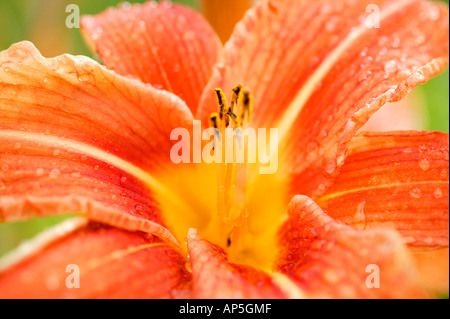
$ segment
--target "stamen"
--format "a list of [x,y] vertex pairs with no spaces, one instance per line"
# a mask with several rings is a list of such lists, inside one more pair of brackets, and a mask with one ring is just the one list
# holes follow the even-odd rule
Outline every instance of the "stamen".
[[240,110],[239,116],[239,120],[241,124],[241,127],[244,128],[248,127],[248,125],[252,118],[253,104],[253,95],[248,91],[244,91],[243,96],[243,104]]
[[[218,166],[218,204],[217,215],[212,220],[219,223],[221,237],[223,237],[224,244],[232,250],[239,250],[240,245],[237,242],[241,241],[247,228],[247,201],[246,197],[247,187],[247,159],[242,163],[236,163],[236,147],[243,153],[244,143],[244,135],[235,133],[236,143],[233,148],[234,138],[227,138],[225,129],[231,124],[234,129],[239,128],[247,128],[251,119],[253,96],[248,91],[244,91],[242,85],[238,84],[232,91],[230,107],[227,108],[227,101],[223,91],[219,88],[215,89],[218,105],[218,113],[212,113],[210,117],[210,126],[219,129],[221,135],[220,140],[214,148],[215,153],[219,148],[224,156],[226,148],[233,150],[233,160],[230,164],[223,160]],[[222,160],[226,159],[222,155]]]
[[210,115],[210,127],[218,129],[219,127],[219,114],[215,112]]
[[220,118],[225,124],[224,128],[228,127],[229,123],[229,116],[227,115],[228,111],[227,102],[225,95],[221,89],[220,88],[216,88],[215,90],[217,98],[217,101],[219,105],[219,112]]

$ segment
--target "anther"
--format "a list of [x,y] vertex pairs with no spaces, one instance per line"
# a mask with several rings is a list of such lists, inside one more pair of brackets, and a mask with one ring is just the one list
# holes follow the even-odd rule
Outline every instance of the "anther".
[[210,127],[218,129],[219,127],[219,117],[218,113],[214,113],[216,112],[212,113],[211,112],[210,119]]
[[243,104],[241,108],[240,107],[239,120],[241,124],[241,125],[246,127],[251,120],[252,116],[253,102],[253,95],[248,91],[244,91],[243,96]]
[[239,127],[240,123],[239,124],[239,119],[236,114],[237,114],[237,109],[242,99],[242,88],[243,88],[241,84],[239,84],[233,88],[232,92],[231,101],[231,105],[228,112],[231,117],[232,117],[233,121],[233,126],[236,127],[234,128]]
[[[217,219],[214,219],[219,222],[221,231],[220,237],[224,239],[226,246],[235,249],[238,241],[243,232],[247,214],[246,201],[247,163],[236,163],[234,156],[232,162],[221,162],[218,166],[218,200]],[[219,136],[217,140],[217,145],[212,146],[214,151],[221,150],[220,155],[224,154],[229,148],[233,149],[233,141],[228,141],[225,137],[225,129],[230,126],[235,129],[240,128],[247,128],[251,118],[253,103],[253,97],[251,93],[244,90],[242,85],[239,84],[234,87],[231,94],[230,106],[227,105],[227,100],[223,91],[219,88],[215,89],[217,100],[219,107],[217,113],[212,113],[210,117],[210,127],[218,129]],[[245,148],[241,134],[237,140],[241,143],[236,143],[236,147],[243,149]],[[228,236],[223,232],[228,231]],[[220,138],[223,133],[224,139]],[[237,138],[239,133],[235,132]]]
[[227,103],[225,95],[221,89],[220,88],[216,88],[215,90],[219,107],[219,111],[220,119],[223,119],[223,115],[228,111],[227,107]]

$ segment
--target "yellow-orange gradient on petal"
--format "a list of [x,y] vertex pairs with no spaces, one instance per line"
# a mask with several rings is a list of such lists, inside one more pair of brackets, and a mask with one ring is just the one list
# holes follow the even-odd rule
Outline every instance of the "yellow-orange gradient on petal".
[[[73,212],[82,213],[88,222],[46,242],[1,269],[0,288],[9,288],[5,296],[36,296],[50,285],[47,297],[72,297],[54,283],[62,281],[55,267],[74,259],[84,266],[90,286],[73,297],[190,297],[283,298],[287,297],[378,298],[424,297],[426,275],[417,275],[415,266],[422,270],[423,255],[411,259],[411,249],[445,249],[448,245],[448,133],[414,131],[355,134],[383,104],[400,100],[413,89],[444,70],[448,64],[448,6],[423,0],[317,0],[270,0],[258,2],[237,25],[223,48],[214,30],[199,13],[177,4],[149,2],[142,5],[125,5],[82,19],[84,35],[105,66],[87,58],[68,55],[45,59],[30,42],[19,43],[0,53],[0,219],[8,221]],[[271,135],[257,146],[258,159],[226,162],[204,162],[202,149],[212,141],[201,137],[208,126],[224,136],[227,129],[251,129]],[[366,289],[366,266],[373,262],[383,269],[383,289]],[[250,154],[249,144],[237,134],[235,144],[224,139],[215,140],[210,150],[216,154],[234,144],[245,154]],[[368,4],[378,5],[383,28],[366,28]],[[262,175],[261,149],[268,149],[267,159],[277,159],[276,171]],[[189,152],[186,161],[173,161],[174,144]],[[130,281],[134,289],[116,291]]]

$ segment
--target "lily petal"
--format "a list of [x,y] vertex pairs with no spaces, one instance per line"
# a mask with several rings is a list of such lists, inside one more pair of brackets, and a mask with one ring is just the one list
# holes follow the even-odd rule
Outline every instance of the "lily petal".
[[171,142],[169,138],[172,129],[192,125],[192,114],[185,104],[173,94],[153,88],[136,80],[128,79],[108,70],[89,58],[81,56],[64,55],[49,59],[42,57],[32,43],[24,41],[13,45],[7,50],[0,53],[0,84],[1,130],[8,130],[49,135],[86,144],[120,157],[133,164],[148,170],[164,162],[170,161]]
[[86,226],[80,227],[63,235],[53,232],[53,240],[26,258],[0,272],[0,298],[161,298],[179,298],[188,297],[190,286],[190,275],[185,268],[186,261],[182,254],[174,246],[151,235],[138,232],[130,232],[91,222]]
[[[309,198],[304,196],[295,196],[289,207],[289,217],[279,232],[280,240],[280,253],[276,268],[292,278],[305,293],[308,297],[317,298],[401,298],[424,297],[424,293],[413,283],[414,273],[410,256],[400,237],[396,232],[387,229],[359,230],[336,221],[323,212],[320,207]],[[377,284],[376,271],[378,271],[379,284],[378,288],[371,286]]]
[[[215,108],[213,89],[218,86],[229,92],[236,83],[241,83],[255,95],[253,127],[279,127],[280,150],[288,167],[288,175],[294,176],[293,193],[318,196],[328,187],[344,160],[348,142],[369,117],[385,103],[399,100],[419,84],[442,71],[448,63],[448,8],[444,5],[419,0],[309,1],[274,1],[263,1],[247,13],[243,20],[238,24],[230,40],[225,46],[225,60],[216,66],[213,76],[202,96],[198,116],[204,120]],[[379,10],[379,28],[372,26],[373,10]]]
[[212,244],[207,241],[200,238],[194,229],[190,229],[187,240],[192,270],[193,281],[192,286],[192,296],[195,298],[214,298],[225,299],[234,298],[238,299],[247,298],[286,298],[287,296],[272,277],[268,273],[250,266],[234,264],[229,262],[225,251],[218,246]]
[[334,185],[318,201],[319,205],[332,217],[353,226],[364,229],[379,227],[389,227],[397,229],[410,246],[445,247],[449,246],[449,229],[449,134],[437,132],[424,132],[406,131],[404,132],[361,133],[350,142],[348,156]]
[[130,80],[107,70],[91,59],[66,55],[50,59],[43,58],[30,42],[21,42],[0,53],[0,196],[1,204],[0,219],[9,220],[25,217],[31,214],[60,213],[67,209],[73,212],[92,212],[91,217],[120,227],[128,224],[127,229],[147,231],[154,226],[149,224],[147,219],[159,222],[152,197],[153,193],[166,190],[150,172],[154,173],[170,161],[170,133],[173,128],[186,126],[192,119],[192,114],[184,103],[171,93],[155,89],[136,80]]
[[192,110],[196,110],[201,93],[212,74],[212,67],[217,61],[221,53],[222,47],[220,40],[211,27],[200,14],[184,6],[171,4],[165,2],[159,3],[152,1],[141,5],[128,5],[121,9],[109,9],[99,15],[82,17],[81,22],[82,29],[87,40],[98,54],[105,65],[120,74],[136,76],[144,82],[174,93],[182,98]]

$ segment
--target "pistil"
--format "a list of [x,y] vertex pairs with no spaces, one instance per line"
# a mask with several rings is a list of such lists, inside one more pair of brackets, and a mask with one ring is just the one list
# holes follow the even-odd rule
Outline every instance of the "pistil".
[[[248,91],[244,91],[241,85],[237,85],[232,91],[230,107],[228,107],[225,95],[221,89],[216,89],[217,102],[219,107],[218,112],[211,114],[210,121],[210,126],[217,129],[218,135],[215,140],[214,152],[220,152],[221,160],[218,164],[218,201],[217,216],[213,219],[218,221],[221,237],[224,241],[224,245],[233,250],[239,250],[239,242],[247,228],[247,158],[245,152],[245,141],[244,130],[247,128],[251,118],[252,106],[252,96]],[[236,154],[239,153],[244,154],[244,161],[239,163]],[[232,156],[227,156],[231,150]]]

